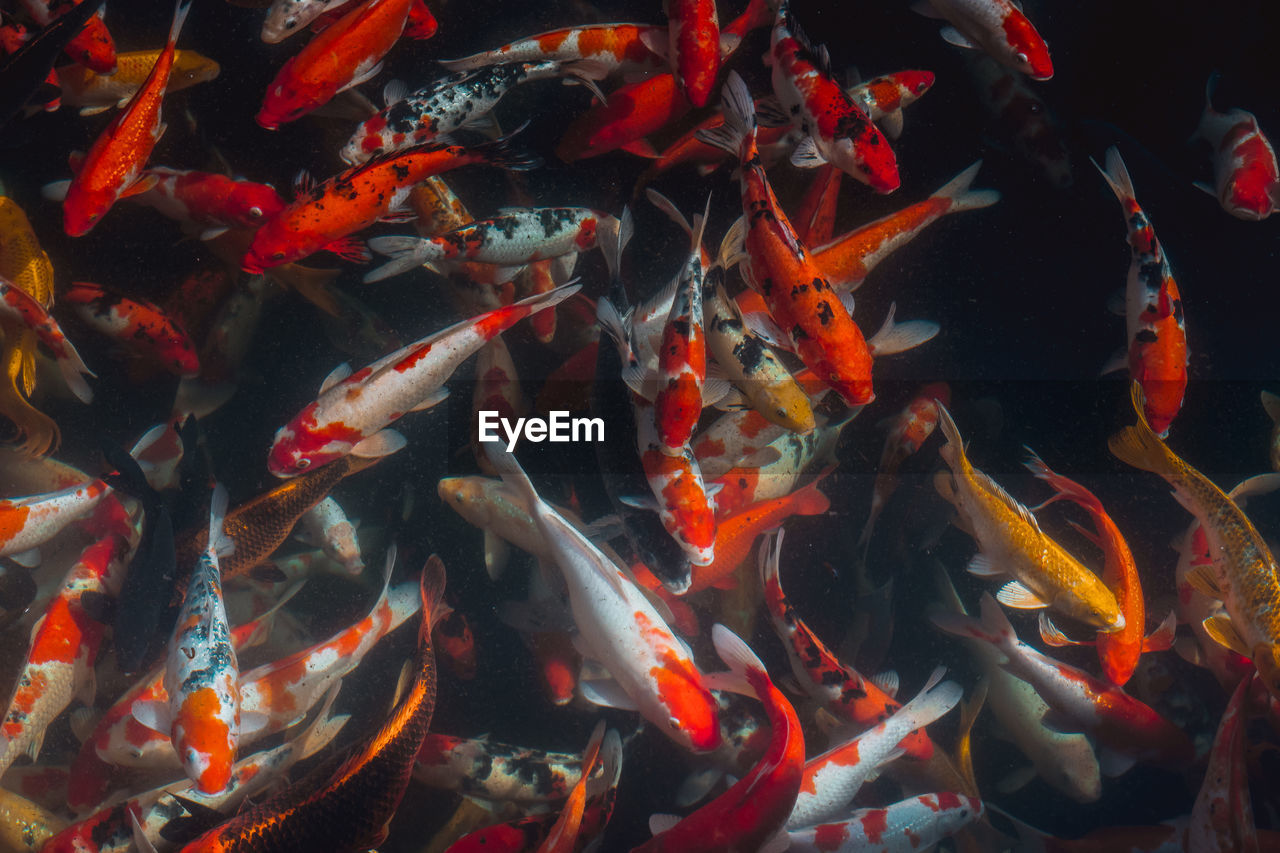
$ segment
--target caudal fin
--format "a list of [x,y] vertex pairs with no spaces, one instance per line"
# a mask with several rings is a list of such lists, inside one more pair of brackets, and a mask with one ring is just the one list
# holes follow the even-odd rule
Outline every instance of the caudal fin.
[[527,121],[510,133],[491,141],[472,146],[472,151],[483,155],[489,164],[515,171],[523,171],[535,169],[542,165],[544,161],[540,156],[524,149],[516,149],[512,143],[513,139],[528,125]]
[[748,137],[754,141],[757,125],[753,102],[746,85],[735,71],[730,73],[722,90],[722,109],[725,120],[723,124],[717,127],[698,131],[696,136],[700,141],[721,149],[735,156],[740,156],[744,142]]
[[993,189],[972,190],[970,188],[983,161],[978,160],[953,178],[933,194],[933,198],[950,198],[951,206],[948,212],[954,212],[984,208],[995,204],[1001,197],[1000,193]]
[[1131,397],[1137,417],[1137,423],[1121,430],[1108,439],[1108,447],[1115,456],[1128,464],[1138,468],[1162,475],[1170,470],[1170,451],[1152,430],[1147,421],[1144,413],[1145,399],[1139,383],[1135,379],[1131,387]]
[[722,624],[717,623],[712,630],[713,645],[722,661],[729,667],[732,679],[726,678],[721,674],[711,682],[717,688],[759,697],[755,684],[762,679],[768,680],[767,672],[762,662],[742,639]]
[[1098,169],[1116,196],[1122,203],[1136,198],[1132,182],[1126,166],[1116,147],[1112,146],[1106,151],[1106,169],[1091,160]]

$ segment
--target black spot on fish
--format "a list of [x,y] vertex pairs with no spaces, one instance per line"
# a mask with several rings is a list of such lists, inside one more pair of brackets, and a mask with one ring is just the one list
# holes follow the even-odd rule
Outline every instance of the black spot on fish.
[[791,331],[791,339],[798,344],[801,341],[809,338],[809,336],[799,324],[796,324]]
[[754,373],[765,359],[765,349],[763,341],[757,337],[752,335],[746,337],[733,347],[733,353],[735,357],[747,373]]
[[398,181],[402,181],[406,180],[410,172],[410,169],[408,165],[403,163],[394,163],[392,166],[392,171]]
[[817,313],[817,317],[824,327],[828,325],[834,320],[834,313],[829,302],[824,301],[818,306]]
[[1143,343],[1154,343],[1159,339],[1157,334],[1154,330],[1145,328],[1138,331],[1135,336],[1135,341]]

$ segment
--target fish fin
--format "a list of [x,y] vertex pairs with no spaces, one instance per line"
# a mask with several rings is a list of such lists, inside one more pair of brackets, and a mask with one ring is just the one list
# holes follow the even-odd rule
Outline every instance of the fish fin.
[[376,77],[383,69],[384,63],[380,60],[376,64],[355,76],[338,90],[339,93],[358,86]]
[[349,236],[334,241],[325,246],[324,250],[350,261],[360,263],[368,263],[373,259],[371,254],[363,241],[353,236]]
[[1089,645],[1093,643],[1070,640],[1053,622],[1046,611],[1042,611],[1039,615],[1039,630],[1042,641],[1050,646],[1057,647],[1076,645]]
[[310,194],[316,184],[314,177],[308,170],[302,169],[295,174],[293,181],[293,191],[295,198],[304,195]]
[[[902,134],[904,122],[903,112],[900,108],[883,114],[877,122],[885,136],[892,141],[897,140]],[[999,199],[999,194],[995,191],[985,191],[994,193],[995,197],[990,204]]]
[[[856,307],[856,302],[854,297],[852,291],[843,291],[839,293],[839,300],[846,314],[852,316]],[[891,310],[896,307],[896,304],[891,304]]]
[[648,372],[640,364],[630,364],[622,367],[621,377],[632,392],[652,402],[656,391],[648,381]]
[[127,105],[127,100],[122,103],[110,104],[105,105],[89,106],[82,107],[79,111],[80,117],[87,117],[97,115],[112,109]]
[[1194,589],[1212,599],[1222,600],[1224,596],[1215,573],[1211,565],[1196,565],[1187,572],[1185,579]]
[[148,175],[144,174],[135,181],[121,193],[120,198],[127,198],[144,193],[154,188],[158,182],[158,178],[153,175]]
[[723,124],[714,128],[700,130],[695,134],[698,140],[727,152],[735,156],[739,156],[743,140],[749,135],[754,136],[756,127],[754,104],[746,85],[736,72],[730,72],[722,91],[722,110],[726,119]]
[[74,709],[69,716],[70,726],[72,733],[81,744],[87,741],[92,735],[97,722],[97,716],[91,707],[86,706]]
[[1251,658],[1253,653],[1247,646],[1239,635],[1229,616],[1219,614],[1205,619],[1202,624],[1207,634],[1217,643],[1247,658]]
[[767,677],[765,668],[761,661],[744,641],[724,625],[717,623],[712,630],[713,645],[722,661],[729,667],[732,674],[749,688],[747,695],[757,695],[755,689],[750,686],[749,674],[753,673]]
[[[766,446],[738,460],[735,467],[744,468],[761,468],[781,460],[781,451],[774,447]],[[723,483],[713,484],[723,487]]]
[[229,226],[215,226],[202,230],[197,237],[201,241],[206,241],[214,239],[229,231]]
[[1128,367],[1129,363],[1127,350],[1120,348],[1110,356],[1108,360],[1101,369],[1099,375],[1106,375],[1114,372],[1125,371]]
[[1104,747],[1098,750],[1099,768],[1104,775],[1110,778],[1122,776],[1136,764],[1136,758],[1125,755]]
[[441,387],[432,392],[426,397],[408,409],[409,412],[420,412],[431,408],[441,403],[449,397],[451,391],[446,387]]
[[390,455],[402,449],[407,443],[406,439],[397,431],[389,429],[383,429],[357,443],[351,450],[351,455],[361,458],[378,458]]
[[1030,590],[1017,580],[1006,583],[998,592],[996,598],[999,602],[1009,607],[1017,609],[1038,609],[1048,607],[1048,603],[1041,600]]
[[652,53],[660,58],[667,59],[669,55],[669,38],[667,29],[640,29],[639,38],[642,44]]
[[333,369],[326,377],[323,381],[318,392],[322,395],[338,384],[348,378],[352,373],[352,368],[348,362],[343,362]]
[[652,204],[665,214],[687,234],[693,234],[693,229],[688,221],[671,200],[655,189],[647,188],[645,192],[647,198]]
[[133,702],[131,710],[134,719],[144,726],[167,736],[171,729],[171,713],[168,703],[155,700]]
[[619,502],[627,506],[638,509],[658,512],[662,509],[652,495],[645,495],[643,496],[621,496],[618,498]]
[[745,238],[747,225],[745,215],[737,219],[726,233],[722,240],[715,266],[727,270],[747,259],[745,247]]
[[[1068,524],[1090,542],[1100,548],[1104,547],[1102,539],[1093,531],[1089,530],[1079,523],[1073,520],[1068,520]],[[1048,503],[1055,499],[1052,498],[1034,509],[1038,510]]]
[[911,9],[918,14],[933,19],[945,19],[945,16],[940,12],[927,0],[916,0],[909,5]]
[[716,405],[735,389],[727,379],[708,379],[704,383],[702,389],[702,402],[704,407]]
[[927,321],[910,321],[899,324],[894,324],[895,302],[891,307],[881,328],[868,342],[872,354],[878,357],[902,352],[918,346],[930,340],[940,332],[940,325]]
[[668,814],[656,813],[649,816],[648,825],[651,834],[656,835],[671,829],[682,820],[681,816],[673,814]]
[[510,543],[486,528],[484,532],[483,549],[486,571],[490,579],[496,581],[501,577],[510,559]]
[[1250,477],[1236,485],[1231,491],[1227,493],[1229,498],[1241,508],[1245,506],[1248,497],[1268,494],[1280,488],[1280,473],[1268,473]]
[[900,679],[898,673],[894,670],[886,670],[871,677],[869,681],[885,693],[891,698],[896,698],[898,692],[900,687]]
[[791,117],[775,96],[771,95],[758,99],[755,103],[755,108],[758,125],[765,127],[784,127],[791,124]]
[[312,723],[291,742],[300,757],[299,760],[304,760],[318,752],[330,743],[350,719],[350,715],[341,715],[330,717],[331,710],[342,684],[341,678],[332,684],[324,695],[321,707]]
[[1000,198],[1000,193],[992,189],[971,190],[971,185],[984,161],[978,160],[962,171],[932,194],[932,198],[949,198],[951,202],[949,213],[983,208],[995,204]]
[[973,556],[967,566],[967,571],[975,576],[987,578],[1004,576],[1006,572],[996,567],[987,555],[980,552]]
[[1107,150],[1105,158],[1106,167],[1099,166],[1096,161],[1092,161],[1118,199],[1124,202],[1135,197],[1132,181],[1126,166],[1117,148],[1113,146]]
[[1010,772],[996,783],[996,790],[1003,794],[1009,794],[1019,791],[1037,776],[1036,768],[1032,765],[1026,765]]
[[61,180],[45,184],[41,189],[41,194],[44,199],[49,201],[58,202],[64,201],[71,182],[70,180]]
[[139,823],[137,813],[131,808],[126,808],[130,823],[134,845],[140,853],[157,853],[156,849],[154,845],[147,836],[143,828]]
[[1127,315],[1127,308],[1124,288],[1120,288],[1111,292],[1107,299],[1106,306],[1108,312],[1115,316],[1124,317]]
[[762,313],[752,312],[742,316],[744,328],[762,339],[771,346],[790,352],[794,351],[795,347],[789,336],[776,323],[771,316]]
[[1143,653],[1167,650],[1173,646],[1177,623],[1177,616],[1176,611],[1172,610],[1155,630],[1144,639],[1142,649]]
[[1193,637],[1182,637],[1176,639],[1173,645],[1174,651],[1185,661],[1195,666],[1206,667],[1207,661],[1199,643]]
[[1192,183],[1193,187],[1203,192],[1212,197],[1216,197],[1216,193],[1213,187],[1202,181],[1196,181]]
[[721,33],[719,41],[719,53],[722,60],[728,58],[731,54],[735,52],[740,45],[742,40],[742,36],[732,33]]
[[742,391],[732,387],[726,394],[714,403],[713,407],[719,411],[725,412],[732,411],[740,411],[745,410],[751,407],[748,399]]
[[243,735],[265,730],[271,721],[270,715],[260,712],[246,711],[241,713],[240,729],[241,735]]
[[969,49],[978,49],[978,46],[974,44],[958,30],[954,27],[948,26],[940,29],[940,34],[944,41],[959,47]]
[[42,559],[41,553],[39,547],[34,547],[15,554],[8,555],[7,559],[27,569],[33,569],[37,568],[41,565]]
[[660,159],[661,153],[647,138],[640,138],[621,146],[621,150],[636,156],[646,159]]
[[594,705],[628,711],[637,711],[637,706],[634,700],[626,694],[618,683],[612,679],[606,680],[584,680],[579,681],[579,692],[583,699]]
[[760,846],[759,853],[783,853],[791,848],[792,842],[790,836],[784,828],[775,833]]
[[725,775],[724,770],[713,765],[691,773],[681,784],[676,793],[675,804],[682,808],[688,808],[700,802],[708,796]]
[[812,136],[807,136],[796,145],[790,156],[790,161],[793,166],[806,169],[815,168],[824,165],[826,161],[819,151],[815,141]]
[[409,92],[407,84],[403,81],[398,79],[392,79],[385,84],[382,91],[382,95],[384,107],[389,107],[405,98]]
[[208,535],[208,549],[212,550],[218,557],[228,556],[234,552],[235,547],[234,542],[226,532],[223,524],[229,501],[229,497],[226,487],[220,483],[216,483],[212,494]]

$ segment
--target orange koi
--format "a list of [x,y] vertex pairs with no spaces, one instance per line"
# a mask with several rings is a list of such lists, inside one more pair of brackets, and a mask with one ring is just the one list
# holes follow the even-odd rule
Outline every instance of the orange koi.
[[127,298],[90,282],[75,282],[62,296],[63,301],[73,306],[81,319],[102,333],[135,350],[136,354],[159,364],[170,372],[183,377],[197,376],[200,371],[199,358],[194,344],[183,328],[153,303]]
[[[71,39],[63,50],[72,60],[99,74],[111,74],[117,69],[117,57],[114,42],[102,19],[100,7],[97,13],[90,15],[78,34]],[[80,5],[74,0],[23,0],[23,6],[34,21],[42,27],[48,27],[59,18],[67,14],[73,6]]]

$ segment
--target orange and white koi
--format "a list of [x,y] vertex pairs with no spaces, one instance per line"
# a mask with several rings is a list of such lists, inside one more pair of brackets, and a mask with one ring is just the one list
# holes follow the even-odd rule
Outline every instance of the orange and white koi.
[[534,312],[550,308],[578,291],[579,285],[566,286],[463,321],[405,347],[353,373],[346,362],[331,372],[322,384],[318,397],[276,433],[268,457],[268,469],[279,478],[293,477],[314,466],[326,465],[349,454],[366,457],[388,456],[406,443],[398,433],[384,428],[409,412],[425,410],[443,401],[449,392],[444,386],[459,365],[492,338]]
[[282,67],[268,87],[255,121],[265,129],[274,130],[322,106],[340,92],[371,79],[381,70],[383,59],[400,37],[405,27],[412,0],[369,0],[353,8],[319,34]]
[[142,177],[147,161],[165,128],[161,118],[161,104],[173,65],[177,38],[191,7],[191,0],[178,0],[166,45],[145,81],[126,106],[99,135],[76,169],[67,189],[63,204],[64,229],[69,236],[81,236],[89,232],[121,197],[138,193],[151,187],[153,180]]
[[[79,107],[81,116],[95,115],[114,108],[124,108],[141,87],[160,57],[161,50],[150,50],[121,53],[117,54],[117,70],[109,75],[99,74],[82,65],[76,64],[56,68],[56,80],[61,89],[61,99],[69,106]],[[164,94],[170,94],[218,78],[220,67],[216,61],[190,50],[179,50],[174,53],[173,66]]]
[[1186,579],[1200,591],[1224,603],[1228,616],[1211,616],[1202,625],[1215,641],[1251,659],[1270,695],[1280,697],[1280,614],[1273,603],[1280,599],[1280,566],[1261,535],[1236,503],[1206,477],[1175,454],[1155,434],[1145,418],[1141,388],[1135,380],[1130,393],[1139,422],[1112,436],[1107,443],[1113,454],[1129,464],[1159,475],[1174,488],[1174,498],[1200,522],[1207,540],[1210,564],[1193,567]]
[[271,185],[235,179],[215,173],[154,167],[144,173],[144,180],[155,179],[154,187],[132,196],[130,200],[153,208],[165,216],[182,224],[188,233],[199,234],[202,239],[211,239],[233,228],[255,229],[282,211],[286,205]]
[[91,526],[100,534],[97,540],[85,547],[33,629],[25,660],[0,727],[0,776],[21,753],[36,759],[48,726],[69,704],[74,696],[90,707],[94,701],[94,666],[105,628],[89,614],[80,599],[86,594],[114,596],[118,592],[131,544],[126,537],[133,531],[121,503],[108,495],[95,511]]
[[510,147],[510,136],[471,147],[428,144],[371,160],[314,186],[305,177],[296,187],[296,200],[257,230],[241,264],[244,271],[257,272],[294,261],[323,249],[354,260],[367,261],[369,256],[362,243],[350,236],[382,219],[403,217],[411,188],[428,177],[466,165],[484,163],[512,169],[530,169],[540,161]]
[[919,693],[885,721],[805,762],[801,791],[785,828],[796,830],[825,822],[841,814],[853,800],[862,785],[877,774],[882,766],[902,755],[897,745],[913,731],[921,730],[950,711],[961,699],[963,691],[954,681],[940,681],[946,670],[939,668],[932,673]]
[[451,71],[464,71],[502,63],[587,60],[602,64],[610,73],[619,72],[626,74],[652,74],[667,68],[664,53],[655,53],[646,46],[646,41],[661,40],[667,35],[668,27],[631,23],[612,23],[559,29],[524,38],[497,48],[458,59],[440,61],[440,65]]
[[876,522],[889,498],[897,488],[898,482],[897,472],[904,461],[916,453],[937,427],[939,419],[937,404],[950,405],[950,388],[945,382],[925,384],[903,410],[891,420],[876,475],[868,518],[855,548],[864,563]]
[[1116,633],[1127,624],[1112,591],[1094,574],[1041,529],[1032,511],[1011,496],[993,480],[970,463],[957,427],[945,406],[938,404],[940,423],[946,442],[939,452],[950,468],[950,477],[944,472],[934,480],[942,496],[954,505],[980,549],[970,562],[967,570],[978,577],[992,578],[1010,575],[1014,578],[1001,588],[997,598],[1008,606],[1026,610],[1052,607],[1099,630]]
[[1214,163],[1214,188],[1199,182],[1195,185],[1217,198],[1225,211],[1241,220],[1262,221],[1280,208],[1280,168],[1274,148],[1262,132],[1254,114],[1238,108],[1222,113],[1213,108],[1212,95],[1216,79],[1212,75],[1206,85],[1204,110],[1193,139],[1203,139],[1212,148]]
[[940,792],[915,796],[883,808],[860,809],[846,820],[786,832],[790,849],[802,853],[912,853],[933,849],[938,843],[985,816],[984,803],[979,799],[955,792]]
[[949,214],[988,207],[1001,198],[996,190],[972,190],[971,185],[981,165],[980,161],[967,168],[923,201],[912,204],[895,213],[858,228],[813,249],[810,257],[813,263],[838,291],[854,291],[860,286],[874,268],[890,254],[914,239],[930,225]]
[[211,507],[208,545],[195,566],[172,639],[164,680],[170,703],[134,703],[133,714],[138,721],[159,732],[168,732],[186,772],[200,792],[211,795],[223,791],[230,782],[242,723],[238,665],[222,598],[217,556],[229,551],[230,541],[221,528],[227,505],[226,489],[216,489]]
[[[725,88],[726,125],[704,134],[704,140],[739,153],[743,214],[730,230],[721,247],[721,264],[726,267],[741,261],[744,278],[765,302],[776,330],[774,341],[788,344],[811,370],[851,406],[863,406],[874,399],[871,376],[873,351],[848,311],[799,240],[776,199],[762,167],[755,141],[755,124],[750,97],[742,80],[732,72]],[[937,326],[893,328],[891,312],[876,347],[885,352],[899,351],[929,339],[937,332]]]
[[762,662],[742,640],[722,625],[713,626],[712,639],[718,654],[731,671],[717,677],[720,685],[735,692],[755,696],[763,703],[771,728],[770,740],[766,752],[750,771],[719,797],[685,817],[654,815],[649,822],[655,836],[635,849],[636,853],[695,850],[714,851],[758,850],[783,827],[799,793],[804,761],[804,737],[797,715],[791,704],[771,680]]
[[[261,40],[271,45],[283,41],[304,28],[309,27],[313,33],[318,33],[330,26],[348,12],[360,5],[361,0],[275,0],[270,5],[260,33]],[[422,0],[412,0],[403,34],[410,39],[423,40],[431,38],[438,29],[438,23]]]
[[706,752],[716,749],[721,741],[717,705],[687,645],[674,634],[636,584],[605,554],[540,498],[514,456],[495,445],[490,445],[490,460],[501,473],[505,483],[524,497],[539,528],[567,582],[570,604],[584,656],[603,664],[613,681],[584,680],[578,685],[584,697],[596,704],[636,709],[668,737],[692,752]]
[[1243,678],[1236,687],[1221,718],[1209,756],[1204,781],[1193,806],[1185,837],[1186,849],[1198,851],[1249,851],[1256,853],[1261,850],[1251,802],[1245,750],[1245,732],[1248,720],[1247,705],[1252,678]]
[[[1131,259],[1124,299],[1128,343],[1127,364],[1131,377],[1141,385],[1145,401],[1144,417],[1159,437],[1167,436],[1170,425],[1180,409],[1185,395],[1189,357],[1182,301],[1167,258],[1149,219],[1137,201],[1128,171],[1117,149],[1113,147],[1107,150],[1105,170],[1098,168],[1120,202],[1128,231]],[[1126,362],[1119,356],[1104,368],[1104,372],[1121,368]]]
[[469,261],[519,267],[532,261],[588,251],[596,246],[598,238],[617,229],[619,220],[609,214],[588,208],[572,207],[511,209],[494,218],[475,221],[452,231],[429,239],[403,236],[374,237],[368,244],[374,252],[392,258],[389,262],[364,275],[365,283],[380,281],[420,266]]
[[856,84],[848,89],[848,94],[872,121],[880,125],[886,136],[895,140],[901,133],[903,125],[903,110],[924,95],[932,86],[936,76],[932,72],[920,70],[907,70],[879,76]]
[[923,0],[912,7],[928,17],[943,18],[951,24],[940,33],[947,42],[963,48],[980,49],[1001,64],[1041,81],[1052,79],[1053,67],[1047,45],[1034,26],[1013,0]]
[[[864,727],[878,726],[903,706],[872,681],[838,659],[800,618],[786,597],[780,585],[779,564],[783,537],[781,530],[774,540],[764,539],[758,553],[766,606],[776,631],[786,648],[794,675],[806,692],[839,719]],[[934,745],[924,730],[917,730],[902,739],[901,745],[912,757],[924,760],[932,756]]]
[[[1094,533],[1090,534],[1074,523],[1074,527],[1103,550],[1105,557],[1103,580],[1112,591],[1125,618],[1125,627],[1114,633],[1098,633],[1096,643],[1103,673],[1114,685],[1123,686],[1132,675],[1142,652],[1166,650],[1171,646],[1177,618],[1172,611],[1156,632],[1145,638],[1146,613],[1140,577],[1132,554],[1121,532],[1095,495],[1079,483],[1053,471],[1033,452],[1025,466],[1054,489],[1056,493],[1040,507],[1060,499],[1070,500],[1086,510],[1093,521]],[[1052,625],[1047,616],[1042,616],[1042,639],[1053,645],[1065,639]]]
[[826,50],[817,51],[809,42],[792,17],[788,0],[779,3],[771,38],[770,57],[773,89],[782,106],[791,114],[795,127],[805,136],[792,154],[792,164],[803,167],[815,167],[828,162],[880,193],[891,193],[901,185],[896,158],[883,134],[848,93],[831,78],[829,69],[821,58]]
[[92,481],[46,494],[0,500],[0,557],[21,556],[50,540],[72,522],[88,514],[110,491],[108,486],[100,480]]
[[1020,640],[995,599],[985,592],[981,601],[981,621],[953,613],[939,613],[932,616],[933,623],[946,632],[983,641],[1005,655],[1004,669],[1032,685],[1050,707],[1053,720],[1061,728],[1080,730],[1095,738],[1113,775],[1120,775],[1137,760],[1173,767],[1183,766],[1194,757],[1194,748],[1186,734],[1147,705],[1125,693],[1121,688],[1044,655]]
[[310,544],[320,546],[326,555],[343,566],[349,575],[358,575],[366,568],[361,555],[356,528],[348,518],[342,508],[333,497],[329,496],[307,511],[299,520],[302,540]]
[[[80,31],[66,44],[64,51],[73,61],[99,74],[110,75],[117,69],[117,55],[113,40],[103,21],[103,9],[99,8],[95,13],[90,15]],[[73,0],[54,0],[23,0],[22,5],[30,17],[41,27],[47,27],[68,13],[72,6],[79,5]]]
[[76,282],[61,295],[61,303],[73,306],[76,313],[83,321],[101,333],[132,349],[136,355],[158,364],[168,371],[182,377],[197,376],[200,371],[199,358],[194,344],[184,329],[158,306],[147,301],[128,298],[94,283]]
[[83,402],[88,403],[92,398],[92,392],[83,376],[95,376],[87,367],[56,321],[43,305],[12,282],[0,276],[0,320],[29,329],[54,357],[60,372],[69,389]]
[[715,0],[672,0],[667,7],[669,26],[667,52],[679,91],[693,107],[705,107],[712,93],[719,73],[721,57],[720,35]]

